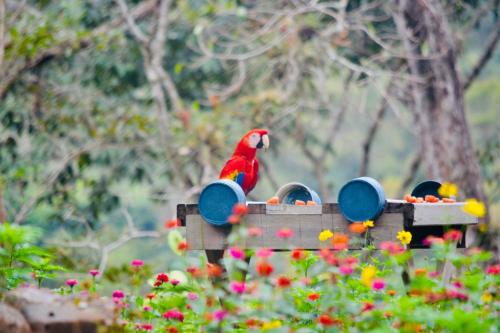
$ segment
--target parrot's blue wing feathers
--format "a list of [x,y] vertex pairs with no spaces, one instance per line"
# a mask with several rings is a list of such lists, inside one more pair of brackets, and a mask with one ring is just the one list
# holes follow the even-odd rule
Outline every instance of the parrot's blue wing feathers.
[[244,173],[242,172],[240,172],[237,176],[235,181],[242,187],[243,186],[244,178]]

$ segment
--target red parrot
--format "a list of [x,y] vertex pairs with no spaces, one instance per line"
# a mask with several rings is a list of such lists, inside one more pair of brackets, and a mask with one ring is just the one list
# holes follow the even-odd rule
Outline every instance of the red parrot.
[[263,129],[253,129],[244,135],[238,144],[231,158],[226,163],[220,174],[220,179],[229,179],[238,183],[247,195],[255,186],[258,180],[259,174],[259,163],[256,157],[256,150],[262,148],[268,149],[269,143],[268,131]]

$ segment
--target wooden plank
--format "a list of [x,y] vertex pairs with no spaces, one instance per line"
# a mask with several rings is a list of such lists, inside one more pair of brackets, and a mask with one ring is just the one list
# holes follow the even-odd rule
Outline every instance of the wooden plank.
[[287,215],[309,215],[313,214],[314,215],[318,215],[322,213],[322,205],[310,206],[300,206],[284,204],[272,205],[266,204],[266,214]]
[[375,247],[379,248],[381,243],[385,241],[397,241],[396,235],[399,231],[403,230],[404,226],[404,215],[400,213],[389,213],[387,214],[382,214],[375,222],[375,226],[370,229],[370,236]]
[[458,203],[427,203],[415,204],[414,207],[413,226],[440,225],[469,225],[478,223],[478,218],[464,212],[463,208],[466,203],[460,202]]

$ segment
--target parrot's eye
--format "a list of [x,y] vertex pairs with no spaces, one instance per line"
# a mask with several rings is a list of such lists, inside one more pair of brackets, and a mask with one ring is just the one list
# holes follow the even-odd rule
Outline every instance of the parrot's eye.
[[257,146],[259,143],[261,138],[259,134],[255,133],[249,137],[249,145],[253,148],[257,148]]

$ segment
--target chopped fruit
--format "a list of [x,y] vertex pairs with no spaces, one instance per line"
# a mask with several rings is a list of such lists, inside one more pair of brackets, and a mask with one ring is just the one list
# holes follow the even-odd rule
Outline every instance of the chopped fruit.
[[424,201],[424,199],[420,197],[417,197],[416,199],[416,203],[423,203]]
[[411,203],[415,203],[417,202],[417,198],[413,196],[409,195],[405,195],[404,198],[405,201]]
[[308,200],[306,204],[308,206],[315,206],[318,204],[316,202],[309,200]]
[[305,206],[306,203],[304,201],[300,200],[296,200],[295,203],[295,205],[300,206]]
[[275,205],[279,204],[279,197],[275,196],[272,197],[265,202],[268,204]]
[[425,199],[426,202],[433,203],[439,202],[439,198],[435,197],[437,196],[430,195],[426,195],[424,199]]
[[443,198],[442,201],[444,203],[455,203],[456,201],[454,199],[448,198]]

